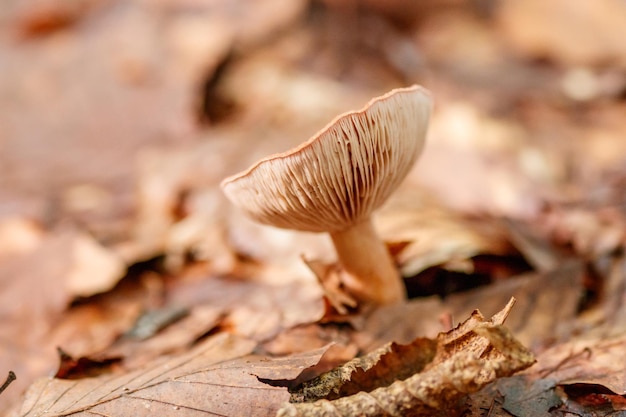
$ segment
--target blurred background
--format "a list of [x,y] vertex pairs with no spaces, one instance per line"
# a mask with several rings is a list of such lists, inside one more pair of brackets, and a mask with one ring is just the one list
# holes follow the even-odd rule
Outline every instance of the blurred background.
[[[73,296],[88,296],[111,288],[130,266],[162,256],[172,272],[191,259],[206,262],[212,274],[231,274],[242,258],[273,264],[294,262],[304,250],[321,257],[328,255],[328,242],[323,238],[263,228],[244,218],[226,202],[218,186],[221,180],[269,154],[283,151],[308,139],[339,113],[361,108],[369,99],[397,87],[420,84],[432,91],[436,102],[425,150],[395,199],[380,213],[377,224],[386,240],[420,243],[400,259],[405,276],[412,276],[431,266],[483,252],[506,253],[491,231],[467,232],[469,226],[458,219],[503,218],[524,222],[587,255],[616,248],[623,241],[626,167],[626,7],[623,0],[421,0],[3,0],[0,12],[0,282],[7,298],[13,281],[34,264],[8,267],[10,258],[29,253],[59,230],[79,230],[87,268],[76,274],[98,283],[94,288],[81,281],[76,289],[32,316],[62,311]],[[3,356],[14,368],[25,342],[12,346],[20,326],[12,334],[5,326]],[[5,308],[0,315],[5,320],[23,320],[25,311]],[[49,275],[51,269],[44,263],[35,275],[39,280]],[[31,329],[33,341],[51,327]],[[456,258],[449,255],[450,238],[455,242]],[[436,232],[426,227],[445,217]]]
[[580,199],[603,193],[610,181],[619,181],[626,153],[624,100],[626,95],[626,6],[620,0],[581,1],[500,1],[258,0],[253,2],[232,0],[78,0],[66,2],[4,0],[0,16],[0,216],[26,215],[49,227],[65,219],[76,221],[106,243],[126,240],[139,211],[162,204],[185,206],[198,188],[211,186],[259,157],[301,143],[340,112],[359,108],[370,98],[395,87],[419,83],[432,91],[437,102],[428,147],[411,178],[457,209],[518,216],[534,215],[546,199]]

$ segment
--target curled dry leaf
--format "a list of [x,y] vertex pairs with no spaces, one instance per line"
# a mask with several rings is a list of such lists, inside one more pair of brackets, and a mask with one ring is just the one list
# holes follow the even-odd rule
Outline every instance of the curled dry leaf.
[[[417,339],[410,345],[388,345],[306,383],[305,389],[292,396],[292,401],[317,401],[309,403],[289,403],[276,414],[281,417],[325,416],[341,417],[357,415],[370,417],[375,416],[417,416],[448,415],[458,400],[465,395],[476,391],[497,378],[509,376],[534,364],[534,356],[509,333],[502,325],[513,304],[513,298],[506,307],[488,321],[476,310],[466,321],[450,331],[439,335],[436,340]],[[333,399],[345,394],[349,396]]]
[[415,373],[419,372],[433,359],[436,349],[436,341],[425,338],[419,338],[407,345],[402,345],[391,343],[377,349],[365,356],[356,358],[312,380],[305,383],[297,390],[292,393],[291,402],[298,403],[315,401],[321,398],[331,400],[356,394],[360,391],[368,391],[391,384],[397,379],[405,379]]

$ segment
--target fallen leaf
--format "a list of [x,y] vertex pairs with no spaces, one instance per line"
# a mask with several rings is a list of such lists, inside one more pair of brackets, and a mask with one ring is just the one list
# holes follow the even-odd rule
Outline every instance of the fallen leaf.
[[551,380],[542,380],[530,381],[523,375],[498,379],[482,390],[469,396],[467,417],[483,417],[487,415],[491,417],[524,417],[528,416],[539,417],[551,417],[554,409],[561,405],[563,401],[555,389],[555,382]]
[[567,340],[575,329],[571,321],[577,314],[581,298],[584,293],[583,281],[584,273],[584,266],[579,260],[569,260],[553,271],[541,273],[530,273],[500,281],[487,286],[462,293],[450,295],[446,301],[446,305],[452,312],[452,317],[463,317],[471,311],[473,306],[478,306],[485,311],[496,311],[498,306],[511,297],[515,297],[517,301],[515,309],[508,319],[507,326],[522,343],[536,350],[547,347],[556,341]]
[[623,347],[626,340],[626,335],[606,336],[584,338],[577,338],[568,342],[557,344],[538,355],[536,365],[527,371],[528,376],[539,377],[553,380],[559,385],[585,384],[590,385],[596,385],[605,387],[616,395],[626,395],[626,376],[622,364],[615,359]]
[[[9,403],[11,398],[30,383],[34,377],[51,371],[56,361],[54,346],[48,345],[48,335],[76,295],[69,284],[68,279],[72,275],[88,282],[92,276],[97,277],[100,271],[93,271],[80,263],[86,260],[76,256],[78,248],[86,238],[81,232],[59,230],[54,234],[47,234],[34,249],[3,260],[0,264],[0,286],[4,289],[0,293],[0,315],[3,319],[3,324],[0,328],[0,338],[5,341],[0,359],[0,367],[4,369],[13,369],[19,377],[11,389],[2,396],[4,403]],[[111,272],[105,269],[103,277]]]
[[306,382],[292,392],[290,402],[295,403],[313,402],[322,399],[332,400],[356,394],[361,391],[369,392],[377,388],[389,385],[397,380],[404,380],[414,374],[422,371],[426,365],[432,361],[436,351],[436,341],[424,338],[418,338],[408,345],[388,344],[362,357],[355,358],[341,366],[330,371],[313,380]]
[[[379,307],[354,324],[357,330],[353,337],[362,352],[368,352],[380,347],[392,341],[401,344],[408,344],[419,337],[435,338],[439,333],[448,329],[442,323],[442,318],[449,314],[449,310],[439,297],[432,296],[414,299],[400,304]],[[406,317],[419,317],[419,320],[407,320]]]
[[511,247],[502,228],[495,222],[488,223],[477,220],[471,221],[462,217],[458,213],[446,208],[434,198],[417,186],[400,188],[377,214],[375,218],[375,224],[382,238],[390,242],[406,242],[406,246],[395,257],[403,276],[413,276],[432,266],[441,265],[453,268],[455,264],[481,254],[503,255],[511,253]]
[[359,352],[358,346],[352,341],[350,333],[346,332],[344,328],[331,324],[312,323],[312,324],[298,326],[284,331],[271,340],[263,344],[263,350],[273,355],[284,355],[298,352],[302,352],[330,345],[318,363],[301,374],[300,382],[311,379],[354,358]]
[[70,294],[77,297],[86,297],[109,290],[123,277],[126,271],[126,266],[121,259],[115,253],[99,244],[95,239],[88,235],[80,233],[76,233],[70,250],[72,257],[72,267],[67,273],[65,284]]
[[465,395],[476,391],[499,377],[509,376],[532,365],[535,361],[533,355],[525,348],[501,325],[512,307],[513,300],[490,320],[485,320],[479,312],[475,311],[470,318],[449,332],[440,334],[436,340],[417,339],[410,345],[401,346],[390,344],[328,372],[292,391],[291,403],[284,406],[276,415],[293,417],[302,416],[417,416],[448,415],[456,406],[456,401]]
[[327,311],[323,320],[327,321],[340,320],[348,315],[349,311],[357,308],[358,304],[354,296],[346,287],[344,277],[345,272],[337,262],[331,263],[327,263],[317,260],[309,260],[303,257],[303,261],[307,266],[315,275],[324,293],[325,300],[328,305]]
[[220,334],[207,340],[184,354],[162,358],[134,371],[72,381],[47,378],[40,379],[28,390],[19,415],[24,417],[33,416],[62,416],[67,415],[86,416],[96,414],[105,414],[109,416],[122,416],[175,415],[180,416],[205,415],[238,416],[243,415],[274,416],[280,404],[288,398],[288,392],[283,388],[272,387],[259,381],[259,378],[288,380],[296,378],[304,369],[315,364],[324,352],[325,348],[290,357],[272,358],[252,354],[256,342],[225,334]]
[[180,318],[175,323],[171,324],[149,337],[143,338],[138,338],[126,335],[105,350],[98,352],[98,357],[121,357],[124,361],[124,365],[128,368],[136,368],[162,355],[174,353],[189,348],[192,344],[218,326],[223,314],[222,309],[207,305],[200,305],[192,308],[185,317]]
[[287,282],[283,284],[269,284],[249,280],[221,278],[206,275],[208,271],[204,270],[196,275],[189,275],[169,292],[168,301],[175,305],[207,305],[223,311],[224,318],[221,325],[235,333],[260,341],[269,340],[282,330],[301,324],[317,322],[324,315],[324,307],[321,290],[314,281]]
[[573,384],[562,386],[560,391],[566,395],[568,400],[567,405],[560,408],[572,412],[576,412],[580,409],[588,410],[600,415],[619,415],[626,411],[626,396],[616,394],[604,387],[593,384]]
[[96,376],[108,372],[111,366],[120,361],[120,358],[95,359],[87,357],[80,357],[76,358],[63,351],[61,348],[58,348],[59,358],[60,364],[54,377],[61,379],[77,379]]
[[539,272],[547,272],[556,269],[563,260],[564,255],[559,253],[555,247],[550,242],[545,240],[545,236],[541,236],[525,224],[511,220],[506,220],[505,222],[511,242],[531,265]]

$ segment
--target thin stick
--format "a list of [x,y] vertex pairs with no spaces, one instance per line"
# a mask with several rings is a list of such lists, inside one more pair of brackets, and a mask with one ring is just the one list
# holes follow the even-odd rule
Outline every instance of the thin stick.
[[5,381],[1,387],[0,385],[0,395],[15,379],[16,381],[16,376],[14,372],[13,371],[9,371],[8,375]]

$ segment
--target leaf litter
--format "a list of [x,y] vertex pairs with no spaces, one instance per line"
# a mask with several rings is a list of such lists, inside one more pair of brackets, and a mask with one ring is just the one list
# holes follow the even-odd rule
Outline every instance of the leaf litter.
[[284,407],[278,412],[277,416],[409,416],[446,415],[455,412],[456,402],[465,395],[476,391],[496,378],[509,376],[532,365],[535,360],[533,354],[515,340],[507,330],[501,326],[513,304],[513,299],[508,306],[489,320],[485,320],[477,310],[471,317],[451,331],[441,334],[434,340],[419,338],[409,345],[389,344],[306,383],[299,389],[292,391],[291,404]]
[[[328,350],[330,345],[311,351],[278,357],[261,356],[253,353],[257,343],[224,333],[209,338],[185,353],[167,358],[159,358],[133,371],[75,380],[42,378],[30,388],[19,416],[54,416],[102,413],[113,415],[156,413],[166,415],[173,410],[179,411],[178,415],[239,415],[253,413],[260,416],[283,415],[310,415],[305,405],[295,414],[288,407],[278,412],[279,406],[290,398],[287,389],[277,386],[286,382],[292,384],[304,370],[315,365]],[[511,307],[513,303],[488,321],[477,311],[465,322],[448,332],[440,334],[436,340],[419,338],[409,345],[389,344],[305,383],[302,388],[292,388],[291,399],[306,401],[319,400],[310,405],[318,408],[322,398],[336,399],[330,405],[341,411],[344,401],[352,412],[363,413],[361,401],[367,390],[392,415],[425,415],[453,403],[462,395],[475,391],[494,378],[509,375],[531,365],[534,361],[532,354],[520,345],[501,325]],[[384,415],[379,410],[365,415]],[[374,389],[389,385],[378,392]]]
[[325,348],[290,358],[286,357],[273,360],[269,358],[253,354],[256,342],[225,334],[221,334],[210,338],[182,355],[161,358],[129,373],[105,375],[95,378],[85,378],[78,381],[45,378],[38,381],[30,388],[19,415],[36,416],[91,415],[95,414],[118,415],[180,415],[248,415],[271,416],[275,415],[278,405],[289,397],[287,392],[259,382],[260,377],[269,378],[294,379],[302,370],[318,361]]
[[[476,309],[495,312],[513,295],[519,300],[506,325],[539,359],[536,365],[511,378],[500,378],[461,400],[465,415],[607,415],[623,412],[624,384],[619,361],[624,329],[624,146],[624,5],[615,0],[602,0],[586,4],[458,2],[414,4],[408,9],[401,2],[369,0],[351,8],[349,2],[262,1],[257,4],[166,0],[156,2],[91,0],[70,6],[47,1],[26,5],[10,2],[0,12],[0,61],[7,63],[0,77],[0,194],[1,372],[15,371],[17,378],[0,396],[0,411],[21,408],[20,394],[37,378],[55,373],[58,346],[79,364],[95,359],[74,381],[47,380],[50,387],[87,383],[98,362],[121,356],[96,379],[144,372],[157,361],[184,355],[225,333],[269,359],[326,348],[298,378],[307,379],[394,342],[407,345],[419,337],[433,337]],[[216,184],[260,157],[298,145],[332,117],[394,87],[420,83],[435,92],[436,108],[426,150],[398,197],[376,221],[416,299],[396,307],[324,317],[324,294],[300,256],[329,262],[329,242],[316,236],[278,231],[251,224],[224,202]],[[123,338],[142,314],[180,308],[189,315],[153,329],[156,333],[142,341]],[[279,380],[298,381],[295,373],[274,375]],[[285,389],[270,387],[280,401],[286,401]],[[580,28],[591,28],[595,36],[585,38]],[[179,411],[162,406],[161,415]],[[106,404],[123,405],[122,396]],[[116,407],[109,414],[128,414]]]

